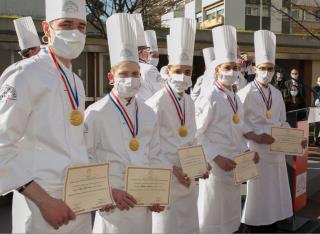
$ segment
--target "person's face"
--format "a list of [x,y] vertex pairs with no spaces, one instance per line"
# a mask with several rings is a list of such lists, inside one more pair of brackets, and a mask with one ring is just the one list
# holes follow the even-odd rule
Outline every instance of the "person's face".
[[317,79],[317,83],[320,84],[320,75]]
[[138,64],[134,62],[128,61],[124,62],[121,62],[114,71],[111,72],[112,75],[111,76],[109,75],[108,77],[111,83],[115,83],[117,79],[122,78],[135,78],[140,79],[140,68]]
[[146,48],[141,48],[143,49],[139,49],[138,54],[139,58],[145,61],[149,60],[148,59],[149,53],[148,54],[148,49]]
[[291,87],[291,91],[299,92],[298,91],[297,87],[293,86]]
[[45,34],[48,37],[49,41],[49,45],[53,38],[53,34],[52,30],[55,31],[75,30],[79,30],[81,33],[86,34],[86,29],[87,23],[84,21],[79,19],[71,18],[64,18],[60,19],[54,20],[50,22],[43,21],[42,24],[43,30]]
[[170,77],[174,74],[184,74],[186,76],[191,76],[192,74],[192,68],[191,66],[183,65],[172,65],[168,66],[169,77]]
[[262,63],[264,64],[260,64],[256,67],[260,70],[263,71],[273,72],[274,70],[274,65],[270,63]]
[[223,72],[227,72],[231,70],[238,71],[240,70],[238,69],[240,69],[238,64],[234,62],[227,62],[229,63],[224,63],[220,65],[215,68],[215,72],[218,76],[219,75]]
[[298,70],[294,69],[291,71],[291,77],[298,77],[299,75],[299,74]]

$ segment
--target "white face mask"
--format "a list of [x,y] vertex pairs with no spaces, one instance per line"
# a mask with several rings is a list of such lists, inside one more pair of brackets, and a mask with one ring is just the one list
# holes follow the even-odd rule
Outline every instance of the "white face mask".
[[83,50],[85,45],[86,35],[82,33],[78,30],[62,30],[60,31],[53,31],[53,37],[51,46],[55,54],[63,58],[68,59],[74,59],[78,57],[81,53]]
[[187,76],[183,74],[173,74],[171,77],[170,82],[169,82],[174,91],[178,93],[182,93],[190,87],[192,86],[192,83],[191,76]]
[[230,86],[234,84],[237,81],[239,73],[240,72],[232,70],[226,71],[221,70],[221,72],[218,76],[218,78],[223,85]]
[[292,78],[297,80],[298,79],[298,75],[291,75]]
[[149,60],[149,64],[153,65],[153,66],[157,67],[157,66],[159,62],[159,58],[154,58],[150,57]]
[[118,97],[123,98],[131,98],[135,96],[138,92],[140,88],[141,84],[140,78],[126,77],[128,78],[116,78],[116,80],[114,86],[115,93],[116,93]]
[[256,72],[256,79],[257,79],[259,83],[266,85],[271,82],[274,74],[274,72],[264,71],[263,71],[259,69],[257,69]]

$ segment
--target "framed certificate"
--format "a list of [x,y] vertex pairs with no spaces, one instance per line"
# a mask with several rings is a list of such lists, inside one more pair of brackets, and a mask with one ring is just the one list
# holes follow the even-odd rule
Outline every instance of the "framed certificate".
[[274,143],[270,145],[270,151],[273,152],[279,152],[284,153],[288,155],[299,155],[303,154],[304,150],[301,144],[301,143],[304,139],[304,131],[300,129],[292,128],[281,128],[273,127],[271,130],[271,136],[275,139]]
[[235,170],[234,168],[234,172],[235,184],[241,184],[251,179],[256,178],[259,174],[257,166],[254,161],[255,153],[255,152],[250,151],[235,157],[234,160],[237,164]]
[[199,146],[195,146],[178,149],[178,154],[181,166],[184,173],[188,175],[188,177],[192,178],[192,179],[201,177],[207,172],[208,168],[206,158],[203,149],[201,145],[197,145]]
[[165,206],[169,204],[170,196],[171,185],[172,171],[171,169],[158,168],[142,167],[128,167],[126,177],[126,192],[133,196],[137,201],[137,206],[150,206],[156,204]]
[[90,212],[101,208],[108,204],[114,204],[111,193],[111,187],[109,183],[109,163],[103,163],[101,164],[92,164],[80,166],[72,167],[68,168],[66,173],[63,198],[64,202],[72,209],[75,214],[80,214]]

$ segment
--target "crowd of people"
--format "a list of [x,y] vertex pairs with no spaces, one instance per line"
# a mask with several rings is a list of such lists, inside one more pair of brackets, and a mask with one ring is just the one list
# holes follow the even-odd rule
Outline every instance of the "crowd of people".
[[[168,65],[158,71],[157,67],[159,55],[155,30],[145,31],[141,14],[116,13],[106,20],[107,38],[111,67],[108,78],[113,87],[108,95],[85,109],[85,93],[81,80],[72,70],[72,60],[76,59],[84,49],[86,37],[86,13],[84,0],[46,0],[46,19],[42,24],[44,34],[42,41],[47,45],[41,45],[31,17],[17,19],[15,23],[23,60],[8,67],[0,78],[0,195],[14,190],[13,219],[13,228],[28,233],[169,233],[235,233],[243,222],[249,232],[277,232],[277,223],[293,215],[291,197],[284,153],[270,152],[269,147],[275,140],[271,135],[271,127],[291,128],[286,120],[286,108],[303,108],[304,87],[298,78],[298,71],[294,69],[291,73],[292,78],[283,83],[280,75],[275,82],[280,91],[271,84],[275,71],[276,47],[276,35],[267,29],[254,32],[255,64],[246,61],[246,55],[240,53],[237,43],[237,33],[235,27],[226,24],[212,29],[214,47],[203,50],[206,69],[189,95],[185,92],[191,88],[196,27],[196,21],[188,18],[174,18],[170,23],[170,33],[167,38]],[[114,204],[107,204],[95,213],[96,217],[94,224],[90,213],[76,215],[62,199],[66,168],[74,165],[106,162],[110,164],[109,176]],[[147,207],[136,206],[138,200],[125,190],[126,168],[131,165],[170,168],[173,173],[169,206],[151,205]],[[178,149],[201,144],[208,163],[207,170],[200,178],[199,185],[182,170],[178,156]],[[245,204],[242,210],[240,185],[234,182],[234,170],[237,165],[234,158],[248,151],[255,151],[255,156],[251,161],[259,167],[259,176],[247,182],[247,194]],[[307,140],[302,140],[301,147],[307,148]],[[288,95],[283,99],[284,86]]]

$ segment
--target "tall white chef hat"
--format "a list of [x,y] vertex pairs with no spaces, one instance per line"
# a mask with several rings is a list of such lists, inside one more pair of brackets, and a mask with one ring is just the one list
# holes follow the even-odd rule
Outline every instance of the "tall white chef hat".
[[144,33],[144,27],[142,18],[141,14],[135,13],[130,15],[131,21],[130,19],[131,24],[136,36],[137,46],[140,47],[146,47],[147,45]]
[[33,21],[31,17],[29,15],[28,17],[24,17],[14,20],[14,25],[18,39],[20,49],[23,50],[31,48],[40,46],[42,44],[41,43],[39,39],[38,34]]
[[136,36],[132,28],[130,21],[130,15],[123,13],[119,13],[113,15],[107,19],[106,25],[107,31],[108,42],[111,66],[119,63],[125,61],[130,61],[134,62],[139,63],[138,55],[138,51],[136,39]]
[[49,22],[53,20],[59,19],[62,18],[74,18],[86,21],[86,4],[85,0],[46,0],[46,21]]
[[184,18],[175,18],[170,21],[170,35],[167,39],[168,46],[169,65],[187,65],[192,66],[193,62],[194,47],[196,30],[196,22],[194,19]]
[[220,26],[212,29],[213,39],[214,44],[215,64],[217,66],[224,63],[229,62],[237,62],[237,38],[236,31],[235,27],[234,27],[230,25],[223,25],[225,26]]
[[147,46],[148,47],[150,48],[150,51],[158,51],[158,49],[156,33],[154,30],[147,30],[143,33],[145,33],[145,38]]
[[264,63],[270,63],[275,64],[276,44],[276,37],[274,33],[270,31],[266,30],[259,30],[254,33],[254,37],[255,55],[255,61],[256,65],[258,65]]
[[210,48],[205,48],[202,50],[205,64],[206,67],[208,67],[211,62],[215,59],[214,48],[212,47],[208,47]]

